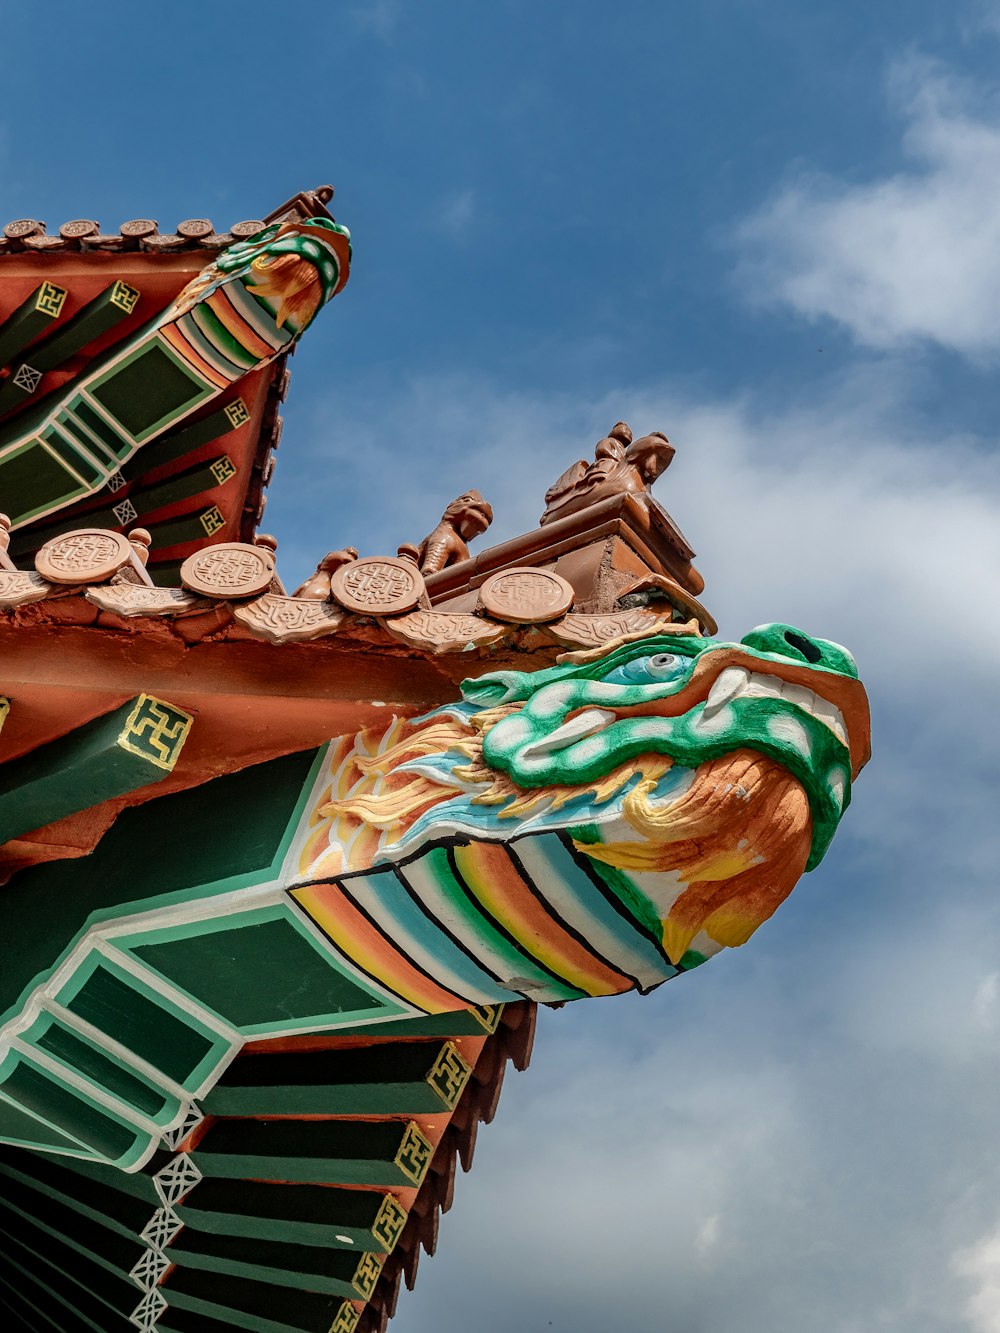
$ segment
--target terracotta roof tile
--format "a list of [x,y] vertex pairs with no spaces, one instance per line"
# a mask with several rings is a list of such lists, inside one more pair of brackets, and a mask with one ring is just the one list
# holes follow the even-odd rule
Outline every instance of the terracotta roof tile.
[[5,225],[0,236],[0,256],[29,252],[49,253],[62,251],[107,252],[142,250],[153,253],[192,250],[222,251],[234,241],[253,235],[268,223],[291,217],[331,216],[326,207],[335,193],[332,186],[322,185],[311,191],[299,192],[262,219],[246,219],[235,222],[227,231],[217,232],[212,221],[206,218],[185,219],[177,224],[175,230],[161,233],[157,220],[145,218],[127,219],[114,231],[103,232],[99,222],[91,219],[71,219],[61,224],[54,234],[48,234],[46,221],[29,218],[15,219]]

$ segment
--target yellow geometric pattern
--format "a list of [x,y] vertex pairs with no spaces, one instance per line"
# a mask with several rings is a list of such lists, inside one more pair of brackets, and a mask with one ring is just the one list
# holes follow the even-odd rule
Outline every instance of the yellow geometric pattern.
[[362,1255],[361,1260],[352,1280],[352,1285],[365,1300],[370,1298],[382,1269],[384,1262],[384,1256],[374,1254],[369,1252]]
[[123,281],[119,280],[115,283],[111,296],[111,303],[127,314],[132,313],[140,297],[140,292]]
[[496,1032],[504,1007],[503,1003],[495,1005],[485,1005],[471,1006],[470,1011],[488,1033]]
[[387,1253],[393,1249],[400,1235],[408,1215],[407,1211],[392,1194],[386,1196],[372,1225],[371,1231],[375,1240],[384,1247]]
[[143,693],[136,702],[117,741],[119,747],[139,756],[168,772],[174,768],[193,721],[192,716],[157,698]]
[[330,1326],[329,1333],[354,1333],[361,1313],[356,1306],[345,1301],[342,1304],[334,1321]]
[[214,506],[209,509],[202,512],[200,516],[200,522],[206,534],[212,536],[225,526],[225,519],[218,507]]
[[394,1160],[395,1164],[411,1182],[417,1186],[421,1183],[432,1156],[432,1145],[416,1124],[411,1122],[408,1126],[402,1142]]
[[224,411],[233,429],[235,429],[249,421],[250,413],[245,401],[241,398],[237,398],[225,407]]
[[448,1041],[443,1047],[438,1057],[427,1076],[427,1081],[438,1094],[448,1109],[453,1109],[467,1083],[472,1071],[470,1066],[462,1056],[452,1042]]
[[68,291],[47,280],[41,284],[35,303],[35,310],[54,318],[58,317],[61,311]]
[[237,469],[230,458],[226,454],[217,459],[210,465],[210,469],[217,484],[222,485],[231,478],[236,475]]

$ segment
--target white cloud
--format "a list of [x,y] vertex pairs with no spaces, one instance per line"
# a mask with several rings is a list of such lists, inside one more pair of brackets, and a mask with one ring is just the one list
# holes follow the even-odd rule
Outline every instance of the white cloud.
[[943,65],[912,56],[893,65],[889,81],[890,99],[904,126],[902,148],[910,166],[891,175],[860,181],[804,170],[795,171],[772,198],[738,228],[735,236],[743,254],[737,271],[747,295],[762,304],[784,304],[808,319],[829,317],[846,327],[861,344],[881,349],[922,342],[933,342],[975,359],[993,359],[1000,351],[1000,105],[996,90],[974,85]]
[[334,475],[345,496],[378,496],[364,511],[345,502],[331,513],[329,493],[314,485],[282,491],[296,521],[282,558],[315,561],[296,533],[327,532],[330,546],[353,541],[371,555],[423,536],[455,493],[477,485],[496,508],[491,543],[535,527],[546,487],[621,416],[638,429],[666,428],[679,456],[656,490],[702,554],[707,600],[728,636],[773,618],[846,642],[858,655],[873,701],[875,757],[828,858],[750,944],[647,998],[627,997],[543,1014],[536,1062],[526,1076],[508,1079],[497,1124],[482,1133],[475,1172],[442,1227],[442,1251],[400,1306],[400,1333],[467,1333],[499,1333],[510,1326],[550,1333],[593,1333],[618,1325],[675,1333],[1000,1333],[985,1322],[988,1297],[962,1315],[970,1281],[949,1259],[988,1229],[1000,1183],[994,1140],[1000,1081],[996,1044],[996,663],[1000,656],[996,593],[1000,564],[1000,459],[991,440],[944,435],[913,418],[908,371],[889,359],[781,408],[749,396],[713,403],[649,385],[587,396],[504,391],[488,378],[437,377],[358,383],[321,407],[299,435],[316,443],[299,458],[306,476]]
[[975,1285],[975,1289],[966,1297],[965,1310],[971,1327],[977,1333],[1000,1333],[1000,1227],[983,1236],[975,1245],[956,1253],[953,1260],[954,1271]]

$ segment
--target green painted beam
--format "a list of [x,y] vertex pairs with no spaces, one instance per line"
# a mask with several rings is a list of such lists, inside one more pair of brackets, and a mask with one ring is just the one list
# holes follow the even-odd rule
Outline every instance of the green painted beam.
[[476,1006],[471,1008],[420,1018],[408,1019],[401,1028],[400,1023],[390,1021],[362,1026],[338,1029],[336,1037],[361,1036],[368,1038],[383,1037],[405,1038],[472,1036],[484,1036],[496,1031],[505,1006],[499,1004]]
[[[88,858],[85,876],[78,860],[59,860],[21,871],[4,889],[4,928],[19,942],[16,956],[9,951],[0,970],[0,1012],[7,1011],[83,930],[95,913],[114,914],[115,909],[139,900],[149,904],[162,895],[204,896],[206,886],[223,881],[234,886],[253,883],[276,875],[318,752],[309,750],[221,777],[195,788],[151,801],[124,811]],[[240,810],[240,820],[220,818],[220,812]],[[288,978],[289,992],[294,991],[296,977]],[[46,921],[46,932],[38,931],[38,921]],[[135,866],[142,865],[142,875],[137,878]]]
[[[0,1273],[0,1307],[8,1318],[15,1321],[13,1327],[43,1333],[54,1330],[58,1333],[74,1333],[78,1329],[95,1330],[99,1333],[105,1333],[100,1327],[82,1319],[76,1311],[71,1312],[59,1306],[50,1293],[41,1293],[33,1286],[30,1290],[30,1296]],[[46,1301],[44,1307],[39,1301]],[[8,1278],[16,1275],[9,1273]]]
[[208,537],[214,537],[225,525],[225,517],[215,505],[201,508],[183,516],[154,524],[147,525],[151,534],[153,547],[162,548],[198,541],[203,541]]
[[190,1156],[203,1174],[210,1177],[247,1178],[280,1181],[390,1187],[421,1184],[434,1151],[417,1124],[391,1121],[371,1122],[327,1120],[222,1120],[215,1122]]
[[250,420],[250,411],[243,398],[238,397],[189,426],[162,436],[142,447],[121,469],[123,480],[130,481],[145,473],[175,460],[209,442],[230,433]]
[[[79,1225],[92,1222],[115,1232],[127,1239],[136,1237],[146,1225],[159,1202],[154,1189],[150,1187],[151,1198],[146,1199],[111,1188],[95,1180],[83,1180],[72,1172],[58,1171],[45,1172],[44,1168],[54,1166],[58,1159],[48,1158],[41,1154],[18,1152],[15,1158],[18,1166],[12,1166],[9,1161],[0,1160],[0,1176],[4,1177],[3,1197],[15,1198],[18,1191],[29,1191],[36,1201],[34,1206],[41,1213],[47,1199],[76,1210]],[[31,1167],[35,1163],[42,1170],[32,1173],[20,1167]],[[117,1176],[132,1179],[131,1175],[116,1171]],[[15,1156],[9,1149],[8,1156]]]
[[222,454],[155,485],[135,490],[106,506],[75,514],[43,527],[33,527],[18,536],[10,545],[15,556],[22,556],[35,551],[48,541],[82,526],[104,528],[125,527],[138,522],[140,516],[179,502],[225,484],[237,475],[237,468],[228,455]]
[[4,1303],[13,1315],[22,1319],[22,1324],[14,1326],[35,1333],[54,1329],[59,1333],[134,1333],[134,1326],[104,1310],[101,1323],[83,1314],[78,1301],[57,1294],[30,1279],[26,1280],[21,1270],[11,1263],[5,1263],[0,1277]]
[[[170,1154],[164,1153],[163,1160],[148,1166],[143,1172],[127,1173],[106,1165],[67,1157],[56,1158],[23,1150],[7,1148],[1,1160],[3,1164],[12,1163],[21,1177],[27,1177],[52,1195],[67,1194],[71,1197],[84,1197],[107,1216],[114,1216],[128,1224],[141,1215],[136,1209],[144,1208],[147,1221],[151,1210],[158,1208],[161,1202],[150,1174],[170,1160]],[[114,1201],[113,1195],[123,1196],[121,1206]],[[135,1207],[126,1203],[130,1199]]]
[[234,1062],[204,1103],[205,1113],[222,1116],[369,1115],[413,1115],[453,1109],[472,1071],[451,1042],[424,1041],[408,1043],[386,1043],[366,1048],[299,1053],[248,1055]]
[[163,700],[145,694],[0,768],[0,843],[47,824],[163,779],[175,766],[191,724],[191,716]]
[[[177,1267],[161,1289],[170,1307],[170,1319],[175,1318],[174,1309],[215,1318],[255,1333],[328,1333],[336,1328],[343,1304],[341,1298],[222,1275],[194,1269]],[[201,1328],[195,1322],[187,1328]]]
[[151,562],[146,568],[154,584],[159,587],[179,587],[181,562],[177,561],[167,561],[163,562]]
[[157,484],[134,491],[129,497],[137,513],[141,516],[224,485],[237,475],[238,470],[227,454],[221,454],[194,467],[173,476]]
[[177,1097],[138,1073],[65,1025],[45,1014],[29,1031],[27,1038],[40,1050],[74,1073],[78,1073],[105,1089],[140,1114],[161,1125],[171,1123],[182,1109]]
[[82,1227],[79,1212],[71,1205],[59,1204],[28,1189],[18,1189],[9,1180],[5,1185],[3,1201],[0,1205],[0,1219],[8,1211],[22,1220],[16,1234],[26,1241],[36,1229],[46,1237],[39,1248],[70,1251],[65,1258],[68,1264],[79,1262],[84,1272],[89,1265],[94,1265],[123,1280],[148,1247],[137,1235],[127,1237],[109,1227],[90,1221]]
[[263,1241],[193,1232],[185,1229],[180,1232],[163,1253],[176,1265],[292,1288],[360,1300],[369,1298],[380,1273],[384,1256],[271,1240]]
[[141,294],[133,287],[119,280],[113,283],[46,339],[35,345],[13,370],[11,376],[0,389],[0,412],[8,411],[28,399],[38,389],[41,375],[65,362],[114,326],[132,314]]
[[0,365],[7,365],[32,341],[56,320],[63,311],[67,290],[48,280],[44,280],[28,297],[0,326]]
[[201,1312],[196,1313],[175,1307],[166,1309],[155,1326],[157,1333],[233,1333],[234,1325],[227,1319],[212,1318]]
[[254,1180],[204,1179],[173,1210],[192,1231],[273,1241],[285,1241],[362,1252],[389,1253],[394,1247],[409,1215],[393,1195],[369,1190],[339,1188],[327,1185],[277,1184]]
[[143,1295],[137,1285],[125,1277],[118,1277],[85,1262],[78,1256],[74,1260],[65,1249],[47,1244],[39,1239],[45,1233],[33,1232],[18,1218],[0,1213],[0,1254],[32,1279],[40,1287],[60,1296],[90,1317],[103,1329],[117,1327],[112,1321],[113,1316],[127,1318]]

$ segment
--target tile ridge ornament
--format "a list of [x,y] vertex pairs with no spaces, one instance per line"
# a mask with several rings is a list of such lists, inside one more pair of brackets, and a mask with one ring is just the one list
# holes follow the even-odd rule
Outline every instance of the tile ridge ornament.
[[[84,594],[86,599],[103,610],[128,618],[141,617],[174,617],[192,614],[210,609],[214,603],[183,588],[145,587],[130,583],[87,587]],[[2,575],[0,575],[0,602],[2,602]]]
[[515,567],[494,573],[483,584],[480,591],[480,606],[495,619],[518,624],[538,624],[557,620],[564,616],[573,605],[575,593],[571,584],[551,570],[525,566]]
[[396,557],[380,556],[362,558],[340,566],[331,576],[331,597],[342,607],[357,614],[372,616],[391,616],[412,611],[427,597],[423,578],[412,560]]
[[180,567],[180,581],[185,588],[203,597],[218,600],[240,600],[259,596],[268,590],[275,576],[275,565],[273,552],[261,546],[238,542],[231,542],[211,546],[188,557]]
[[51,583],[79,586],[90,583],[103,583],[132,561],[133,549],[127,538],[108,529],[96,528],[82,528],[52,539],[44,544],[35,555],[35,566],[37,573]]
[[418,609],[405,614],[389,618],[379,618],[379,623],[392,637],[412,647],[435,654],[463,652],[492,645],[516,632],[516,628],[479,615],[438,610]]
[[234,609],[234,619],[254,635],[276,644],[287,642],[305,642],[336,633],[344,622],[350,618],[348,613],[327,601],[265,593],[249,601],[238,604]]

